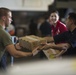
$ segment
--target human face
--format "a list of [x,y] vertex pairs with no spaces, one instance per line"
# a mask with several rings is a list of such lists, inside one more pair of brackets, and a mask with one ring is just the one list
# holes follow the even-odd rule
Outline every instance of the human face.
[[59,19],[59,15],[58,14],[54,12],[55,13],[51,13],[50,18],[50,24],[54,25],[55,24],[56,24]]
[[5,26],[7,27],[11,24],[12,20],[12,13],[10,12],[8,12],[8,14],[5,19]]
[[66,25],[68,29],[69,30],[70,30],[73,23],[73,22],[70,18],[69,20],[69,15],[66,19]]

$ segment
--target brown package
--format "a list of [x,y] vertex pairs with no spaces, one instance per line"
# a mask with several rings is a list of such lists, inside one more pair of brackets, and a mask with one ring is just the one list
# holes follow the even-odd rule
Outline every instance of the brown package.
[[61,52],[59,50],[55,50],[50,48],[51,49],[45,50],[43,50],[44,53],[48,59],[52,59],[55,58],[55,54],[56,55]]
[[26,49],[32,50],[39,46],[41,43],[46,43],[47,41],[43,38],[37,36],[31,35],[29,36],[25,36],[20,38],[19,41],[20,46],[24,47],[22,48],[28,48]]

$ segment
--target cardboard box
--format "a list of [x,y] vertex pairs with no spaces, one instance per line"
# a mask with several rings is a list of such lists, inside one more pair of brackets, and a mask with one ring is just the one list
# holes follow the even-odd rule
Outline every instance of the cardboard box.
[[47,41],[43,38],[37,36],[31,35],[29,36],[25,36],[20,38],[19,40],[20,46],[24,47],[22,48],[28,48],[26,49],[32,50],[39,46],[41,43],[46,43]]
[[56,54],[60,53],[60,51],[59,50],[55,50],[50,48],[51,49],[43,50],[43,51],[46,56],[49,60],[52,59],[54,59]]

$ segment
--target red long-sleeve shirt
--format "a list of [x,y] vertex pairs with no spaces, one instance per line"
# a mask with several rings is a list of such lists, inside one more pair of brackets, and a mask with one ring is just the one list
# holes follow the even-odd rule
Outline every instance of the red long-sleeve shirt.
[[59,21],[58,21],[56,26],[55,28],[52,24],[51,26],[51,30],[52,36],[54,36],[62,33],[66,31],[68,31],[68,30],[66,26],[66,25]]

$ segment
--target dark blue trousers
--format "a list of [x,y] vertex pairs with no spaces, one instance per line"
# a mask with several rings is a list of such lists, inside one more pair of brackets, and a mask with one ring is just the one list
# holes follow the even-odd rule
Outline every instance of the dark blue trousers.
[[6,66],[7,58],[7,54],[5,53],[2,57],[0,63],[0,70],[6,70]]

